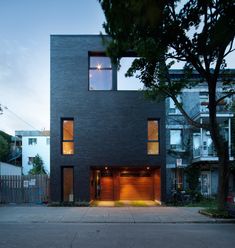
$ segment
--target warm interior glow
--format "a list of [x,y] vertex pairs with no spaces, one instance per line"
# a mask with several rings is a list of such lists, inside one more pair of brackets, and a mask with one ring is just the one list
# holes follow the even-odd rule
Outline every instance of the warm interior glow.
[[148,121],[148,140],[158,140],[159,136],[158,138],[158,121],[154,120],[150,121]]
[[74,154],[74,142],[63,142],[63,154],[68,155]]
[[64,120],[63,123],[63,140],[73,140],[73,128],[74,130],[73,124],[73,120]]
[[157,142],[148,142],[147,146],[148,154],[151,155],[158,155],[159,153],[159,143]]

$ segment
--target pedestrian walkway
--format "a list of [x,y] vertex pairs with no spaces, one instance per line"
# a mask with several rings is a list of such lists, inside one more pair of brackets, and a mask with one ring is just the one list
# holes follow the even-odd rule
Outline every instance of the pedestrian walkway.
[[0,223],[39,223],[212,223],[231,222],[231,220],[223,220],[215,219],[199,214],[198,212],[200,208],[174,207],[122,207],[118,208],[110,207],[103,207],[99,208],[93,207],[57,207],[35,206],[27,207],[29,206],[19,206],[0,206]]

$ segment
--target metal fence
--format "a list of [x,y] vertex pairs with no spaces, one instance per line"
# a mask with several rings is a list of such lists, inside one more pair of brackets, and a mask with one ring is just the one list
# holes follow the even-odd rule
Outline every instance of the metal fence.
[[46,175],[30,175],[26,176],[0,176],[0,203],[40,203],[47,202],[49,198],[49,177]]

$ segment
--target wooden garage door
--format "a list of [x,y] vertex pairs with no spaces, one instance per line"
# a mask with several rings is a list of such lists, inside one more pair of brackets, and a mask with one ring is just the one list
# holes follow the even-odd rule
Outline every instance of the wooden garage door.
[[140,173],[136,172],[138,173],[134,173],[122,174],[121,172],[120,179],[120,200],[153,200],[153,178],[151,174],[141,175],[144,173]]
[[101,188],[100,195],[100,200],[113,200],[113,177],[111,176],[103,176],[102,175],[100,184]]

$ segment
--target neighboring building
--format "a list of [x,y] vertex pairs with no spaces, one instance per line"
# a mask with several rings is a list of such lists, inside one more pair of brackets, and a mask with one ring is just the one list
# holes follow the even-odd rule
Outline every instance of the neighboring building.
[[9,158],[7,162],[18,166],[22,166],[22,141],[21,137],[15,136],[11,136],[11,145],[10,154]]
[[0,176],[16,175],[22,175],[22,167],[13,165],[8,163],[0,162]]
[[[137,90],[141,85],[125,77],[122,69],[118,72],[104,52],[105,50],[101,36],[97,35],[51,35],[51,145],[51,193],[51,200],[55,202],[62,201],[119,200],[148,200],[165,201],[165,102],[156,103],[145,99],[143,92]],[[126,57],[120,62],[128,66],[133,58]]]
[[[218,186],[218,159],[209,131],[195,128],[189,125],[176,107],[171,99],[166,99],[166,143],[167,155],[166,159],[167,175],[167,195],[170,196],[172,189],[187,189],[185,170],[188,166],[197,166],[199,169],[201,174],[199,180],[199,189],[204,196],[213,196],[217,194]],[[190,89],[185,89],[178,97],[178,99],[182,104],[187,113],[196,121],[203,123],[208,123],[209,115],[207,105],[208,107],[208,91],[206,86],[203,82]],[[232,139],[232,133],[231,122],[234,117],[231,107],[233,101],[232,97],[224,99],[217,107],[217,117],[219,125],[222,127],[222,133],[224,138],[227,142],[230,161],[234,161],[235,154]],[[219,79],[217,96],[221,98],[223,89],[222,91],[221,81],[225,77],[230,79],[230,81],[235,79],[235,70],[230,70],[222,76],[224,77]],[[172,70],[171,75],[172,79],[180,79],[183,75],[182,70]],[[230,189],[235,191],[235,175],[232,173],[230,180]],[[196,73],[192,73],[192,81],[200,80],[200,75]]]
[[50,132],[48,131],[15,131],[15,136],[20,137],[22,140],[22,161],[23,175],[27,175],[29,171],[33,168],[33,161],[34,157],[38,154],[42,159],[47,173],[51,172],[50,171]]

